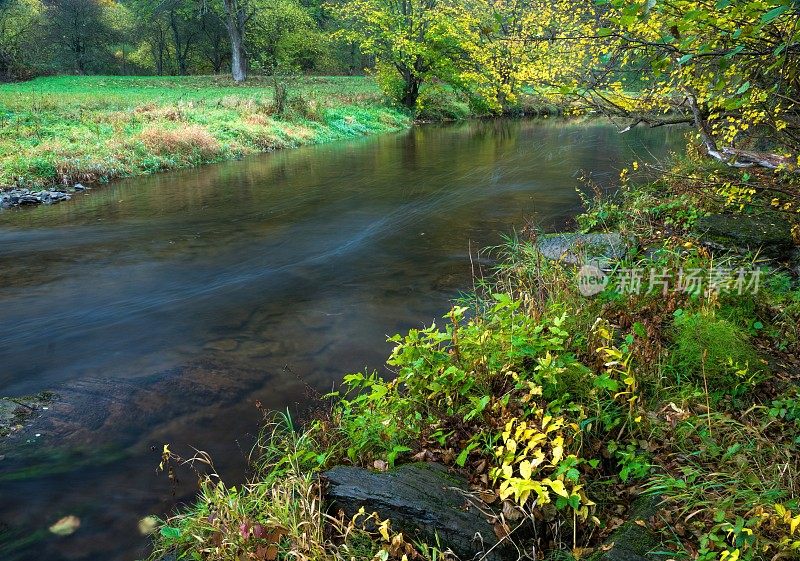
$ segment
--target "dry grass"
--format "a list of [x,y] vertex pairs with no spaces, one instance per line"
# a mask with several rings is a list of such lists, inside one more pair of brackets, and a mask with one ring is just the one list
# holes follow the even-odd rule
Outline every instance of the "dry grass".
[[158,155],[174,154],[185,155],[192,155],[196,153],[206,159],[212,158],[221,152],[221,147],[219,142],[206,128],[199,125],[189,125],[179,129],[166,129],[155,126],[146,127],[140,134],[139,138],[149,150]]

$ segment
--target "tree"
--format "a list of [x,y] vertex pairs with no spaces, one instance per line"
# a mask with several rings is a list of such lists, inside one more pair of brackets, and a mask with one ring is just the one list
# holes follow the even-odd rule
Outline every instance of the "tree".
[[100,69],[107,65],[112,58],[109,46],[115,42],[116,34],[110,23],[104,10],[104,4],[99,0],[47,0],[46,5],[47,37],[55,49],[55,58],[67,67],[71,67],[74,72],[80,74]]
[[504,112],[514,106],[522,87],[560,86],[573,79],[575,69],[593,63],[594,36],[596,9],[593,2],[580,1],[566,2],[562,0],[494,0],[473,5],[470,14],[469,33],[461,37],[469,56],[461,74],[464,85],[479,95],[489,107],[498,112]]
[[[435,77],[451,77],[455,72],[455,61],[464,55],[459,40],[460,32],[459,28],[465,8],[442,0],[347,0],[338,7],[338,15],[345,20],[345,27],[338,33],[339,37],[356,42],[364,53],[375,55],[384,87],[394,97],[407,108],[414,108],[420,93],[420,87],[425,81]],[[391,73],[400,80],[398,87],[394,87],[392,78],[386,74]]]
[[225,25],[227,29],[230,43],[232,76],[235,82],[245,82],[247,75],[247,62],[244,47],[244,42],[247,24],[256,12],[252,3],[245,0],[222,0],[225,17]]
[[254,56],[262,67],[273,73],[279,67],[285,70],[288,67],[306,68],[311,64],[308,60],[314,58],[326,41],[317,30],[316,24],[308,10],[295,0],[261,0],[253,18],[249,41],[253,48]]
[[[767,167],[784,167],[800,164],[795,158],[800,151],[800,5],[794,0],[650,0],[644,5],[621,0],[611,0],[606,26],[598,32],[609,43],[599,69],[594,72],[593,82],[583,95],[612,115],[626,116],[655,125],[682,121],[694,124],[709,156],[735,165],[763,165]],[[774,138],[774,149],[781,145],[794,152],[793,158],[771,156],[740,148],[753,146],[766,137]]]
[[203,39],[200,44],[200,48],[203,55],[209,62],[215,74],[220,73],[227,57],[229,56],[230,49],[227,40],[227,31],[223,23],[215,12],[209,9],[203,9],[201,13],[200,24]]
[[170,32],[173,50],[177,65],[179,75],[188,75],[189,63],[189,58],[200,34],[199,7],[191,0],[163,0],[154,10],[154,15],[164,17]]
[[21,72],[26,72],[26,48],[27,40],[40,20],[42,7],[38,0],[0,0],[0,79],[11,80],[18,76]]

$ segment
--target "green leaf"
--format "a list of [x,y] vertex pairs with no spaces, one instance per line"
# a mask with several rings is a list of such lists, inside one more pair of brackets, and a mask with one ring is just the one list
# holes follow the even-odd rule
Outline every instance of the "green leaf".
[[678,62],[679,64],[683,64],[687,62],[692,59],[694,55],[690,53],[688,53],[679,58]]
[[735,95],[739,95],[743,94],[747,91],[749,90],[751,85],[749,81],[747,81],[739,87],[735,93]]
[[765,13],[761,18],[761,23],[764,24],[768,23],[772,21],[780,16],[789,9],[789,4],[785,5],[779,6]]
[[458,466],[464,467],[470,453],[473,450],[478,446],[478,442],[472,442],[463,450],[459,454],[455,461]]
[[181,531],[178,527],[173,527],[165,526],[161,528],[160,533],[162,536],[168,539],[179,539],[181,535]]

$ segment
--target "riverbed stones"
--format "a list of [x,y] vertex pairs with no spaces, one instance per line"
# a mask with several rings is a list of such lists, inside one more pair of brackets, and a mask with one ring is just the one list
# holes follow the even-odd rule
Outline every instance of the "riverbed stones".
[[430,544],[436,544],[438,539],[442,546],[450,548],[463,561],[482,557],[488,561],[500,561],[507,552],[503,547],[491,548],[499,542],[490,523],[467,495],[468,485],[466,480],[450,473],[442,465],[422,462],[404,465],[386,472],[375,472],[348,466],[338,466],[324,473],[322,478],[326,485],[326,499],[333,512],[343,511],[348,518],[354,516],[363,507],[367,513],[377,512],[381,519],[390,519],[392,529]]
[[23,206],[43,204],[52,204],[63,201],[69,200],[71,197],[69,193],[61,190],[50,190],[32,191],[28,189],[14,189],[0,193],[0,208],[8,208],[18,206]]
[[43,392],[37,395],[17,397],[3,397],[0,401],[0,437],[8,436],[20,429],[27,423],[33,420],[47,410],[49,404],[55,396],[48,392]]
[[703,217],[698,220],[696,226],[701,242],[713,249],[733,250],[738,252],[759,251],[765,256],[779,259],[787,257],[791,252],[794,246],[790,223],[781,216],[775,213],[766,213],[759,215],[729,214],[715,214]]
[[624,258],[628,254],[630,242],[617,232],[607,233],[567,233],[544,234],[539,236],[536,241],[536,248],[542,256],[550,260],[563,262],[568,264],[603,263]]

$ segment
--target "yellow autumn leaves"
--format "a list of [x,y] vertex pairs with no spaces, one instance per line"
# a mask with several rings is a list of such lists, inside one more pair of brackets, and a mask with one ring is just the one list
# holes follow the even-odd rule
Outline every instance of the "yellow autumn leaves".
[[[580,461],[574,454],[565,454],[565,438],[569,439],[565,432],[568,428],[574,435],[581,429],[574,423],[567,424],[565,419],[547,414],[542,410],[536,410],[530,420],[510,419],[500,437],[503,443],[494,450],[499,464],[492,472],[493,479],[500,482],[499,494],[502,499],[511,498],[522,507],[532,500],[534,506],[541,506],[556,501],[564,506],[569,506],[583,519],[588,518],[589,508],[594,505],[577,482],[579,472],[572,467]],[[571,474],[572,480],[566,475]]]

